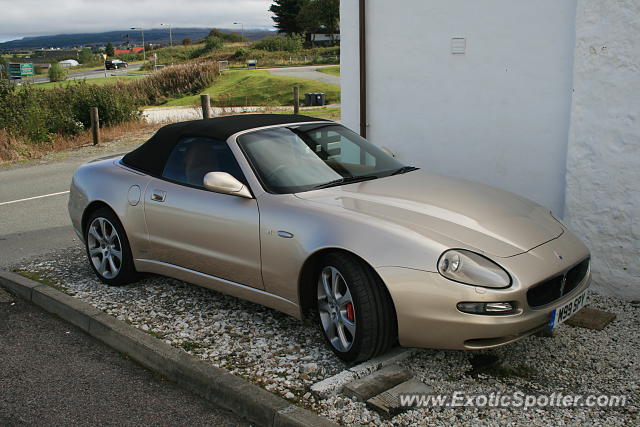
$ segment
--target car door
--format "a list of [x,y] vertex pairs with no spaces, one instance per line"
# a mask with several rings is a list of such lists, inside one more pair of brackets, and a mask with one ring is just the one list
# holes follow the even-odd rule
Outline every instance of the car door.
[[145,218],[149,237],[150,251],[154,260],[174,265],[257,288],[262,288],[259,233],[259,214],[256,200],[226,194],[216,193],[203,188],[203,178],[206,173],[217,171],[227,172],[246,184],[246,180],[234,156],[226,142],[199,137],[184,137],[178,142],[168,159],[161,178],[153,178],[147,187],[145,198]]

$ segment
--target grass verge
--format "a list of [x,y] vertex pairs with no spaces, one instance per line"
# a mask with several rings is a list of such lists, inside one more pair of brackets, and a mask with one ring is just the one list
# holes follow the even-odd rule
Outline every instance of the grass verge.
[[31,272],[23,270],[14,270],[14,272],[24,277],[55,289],[66,293],[68,290],[64,287],[53,281],[47,277],[46,277],[39,272]]
[[316,71],[335,76],[340,76],[340,66],[330,66],[332,67],[328,67],[318,68]]
[[[266,106],[293,105],[293,86],[299,85],[301,97],[308,92],[325,92],[327,103],[340,103],[340,86],[307,79],[291,77],[276,76],[264,70],[253,70],[251,71],[226,71],[215,81],[214,85],[202,92],[210,95],[213,106],[251,106],[262,105]],[[163,104],[163,106],[187,106],[197,104],[201,101],[199,95],[194,95],[175,99]]]
[[56,82],[38,83],[34,86],[39,89],[50,89],[54,88],[65,87],[70,84],[74,84],[84,80],[87,84],[102,85],[119,81],[129,81],[133,79],[138,79],[144,76],[111,76],[109,77],[105,77],[86,79],[81,79],[67,80],[60,82]]
[[[55,135],[50,142],[34,143],[4,135],[2,129],[0,129],[0,165],[11,162],[22,161],[39,158],[48,154],[90,145],[92,144],[92,137],[90,129],[74,136],[66,135]],[[144,140],[149,134],[157,129],[160,125],[150,124],[143,121],[137,121],[135,122],[128,122],[101,129],[101,136],[103,144],[126,139],[129,140]]]

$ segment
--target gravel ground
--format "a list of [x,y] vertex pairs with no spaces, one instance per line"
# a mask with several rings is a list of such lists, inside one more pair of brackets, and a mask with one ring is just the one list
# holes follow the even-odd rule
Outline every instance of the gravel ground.
[[367,409],[364,404],[339,395],[319,400],[309,392],[311,384],[340,372],[347,367],[324,346],[319,329],[310,323],[303,323],[273,310],[168,278],[152,276],[125,288],[107,288],[97,280],[86,262],[83,249],[78,246],[17,267],[31,276],[60,287],[70,294],[177,347],[255,383],[298,404],[346,425],[449,425],[453,423],[472,423],[476,425],[575,425],[588,423],[594,425],[639,425],[640,379],[640,305],[595,295],[591,296],[589,306],[617,313],[617,319],[602,332],[562,325],[554,338],[532,337],[495,350],[475,352],[420,350],[403,363],[438,394],[449,394],[459,390],[468,396],[496,392],[506,395],[518,392],[536,395],[549,395],[553,393],[627,395],[627,406],[623,408],[578,407],[537,409],[509,408],[435,408],[413,409],[389,418]]

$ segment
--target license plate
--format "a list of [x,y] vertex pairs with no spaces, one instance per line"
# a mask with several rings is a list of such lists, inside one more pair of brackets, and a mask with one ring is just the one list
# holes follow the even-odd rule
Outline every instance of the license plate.
[[588,291],[584,292],[562,306],[555,309],[551,312],[550,318],[549,329],[551,330],[557,328],[560,324],[564,322],[576,313],[582,308],[586,305]]

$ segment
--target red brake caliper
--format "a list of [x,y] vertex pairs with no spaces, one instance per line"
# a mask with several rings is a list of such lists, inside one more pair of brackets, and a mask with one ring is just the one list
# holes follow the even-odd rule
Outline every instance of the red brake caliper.
[[346,306],[347,316],[346,316],[349,321],[354,322],[355,320],[353,304],[350,302],[346,304]]

